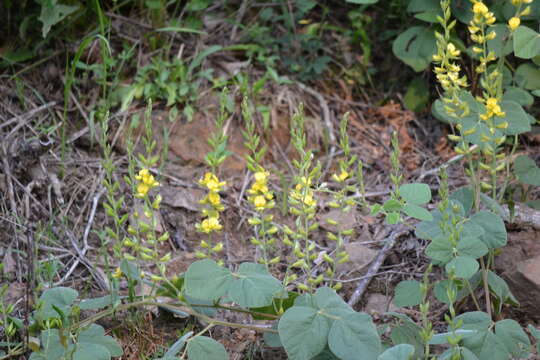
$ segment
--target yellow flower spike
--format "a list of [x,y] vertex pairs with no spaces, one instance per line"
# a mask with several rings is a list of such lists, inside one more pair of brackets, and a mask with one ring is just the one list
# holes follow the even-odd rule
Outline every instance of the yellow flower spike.
[[508,26],[511,31],[513,31],[519,27],[520,23],[520,18],[518,17],[512,17],[508,22]]

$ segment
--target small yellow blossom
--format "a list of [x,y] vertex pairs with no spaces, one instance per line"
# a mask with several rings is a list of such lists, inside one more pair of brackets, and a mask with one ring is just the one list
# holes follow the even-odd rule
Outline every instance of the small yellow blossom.
[[208,234],[214,231],[219,231],[222,229],[222,225],[219,223],[219,219],[216,217],[209,217],[205,219],[198,225],[198,230],[204,233]]
[[122,271],[121,271],[120,267],[118,267],[114,270],[116,271],[112,274],[112,277],[118,279],[122,277],[123,275]]
[[150,174],[149,170],[145,168],[140,170],[139,173],[134,178],[139,181],[136,188],[137,192],[135,196],[141,198],[146,196],[151,189],[160,185],[155,179],[153,175]]
[[204,178],[200,180],[199,181],[200,184],[204,186],[209,190],[211,191],[218,192],[226,185],[226,182],[220,182],[217,176],[211,172],[207,172],[204,176]]
[[513,31],[519,27],[520,23],[520,18],[516,17],[512,17],[508,22],[508,26],[511,31]]
[[214,191],[210,191],[207,196],[208,201],[211,205],[216,206],[220,205],[221,203],[221,199],[219,193]]
[[264,209],[267,202],[265,196],[261,195],[258,195],[253,197],[252,202],[255,207],[257,210],[261,210]]
[[487,14],[489,10],[485,4],[481,2],[476,2],[473,7],[473,12],[474,14],[483,15]]
[[349,176],[350,174],[346,171],[344,170],[343,169],[339,175],[335,174],[331,177],[337,182],[342,182],[346,180]]
[[266,182],[269,175],[269,172],[265,171],[259,171],[254,174],[255,181],[260,183],[265,182]]

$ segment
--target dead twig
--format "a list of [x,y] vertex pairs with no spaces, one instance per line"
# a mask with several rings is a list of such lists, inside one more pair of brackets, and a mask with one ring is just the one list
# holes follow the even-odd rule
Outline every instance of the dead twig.
[[370,266],[366,274],[359,283],[349,300],[348,305],[352,307],[356,305],[360,300],[371,280],[374,276],[378,273],[381,266],[385,260],[389,252],[393,247],[398,237],[408,234],[410,230],[403,225],[399,225],[392,231],[385,244],[379,253],[374,261]]

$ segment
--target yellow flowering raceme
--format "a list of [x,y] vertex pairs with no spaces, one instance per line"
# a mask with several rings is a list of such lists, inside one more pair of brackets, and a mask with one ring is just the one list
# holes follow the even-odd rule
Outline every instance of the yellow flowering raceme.
[[266,209],[270,209],[274,207],[275,203],[273,200],[274,197],[272,192],[269,189],[267,183],[269,175],[269,172],[262,170],[255,173],[254,176],[255,181],[252,185],[248,192],[250,195],[248,199],[257,211],[262,211]]
[[488,98],[486,101],[486,113],[480,115],[480,118],[485,121],[495,116],[500,117],[504,117],[505,115],[500,106],[497,99],[495,98]]
[[144,168],[139,171],[138,175],[135,176],[135,178],[138,182],[136,189],[136,197],[142,198],[146,196],[151,189],[156,187],[160,185],[155,179],[153,175],[151,175],[148,169]]

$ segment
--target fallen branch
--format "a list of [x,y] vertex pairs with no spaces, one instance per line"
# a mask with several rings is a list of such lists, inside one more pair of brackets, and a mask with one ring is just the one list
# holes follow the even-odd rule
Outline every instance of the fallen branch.
[[393,247],[398,237],[408,234],[410,230],[403,225],[399,225],[391,232],[385,244],[378,254],[376,258],[372,263],[369,268],[366,274],[359,283],[349,300],[348,305],[352,307],[358,303],[363,295],[372,278],[378,273],[380,268],[384,262],[389,252]]

